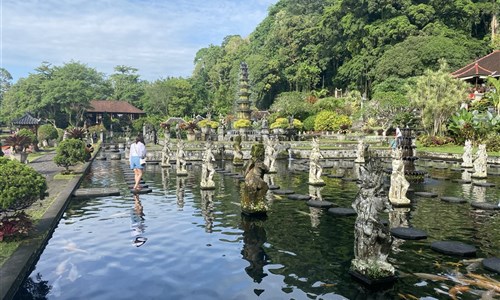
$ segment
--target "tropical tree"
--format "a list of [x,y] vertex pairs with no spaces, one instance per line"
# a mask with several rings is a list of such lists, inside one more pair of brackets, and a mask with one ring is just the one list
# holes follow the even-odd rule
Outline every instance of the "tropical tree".
[[410,100],[410,103],[420,110],[423,128],[431,135],[441,135],[446,132],[445,126],[446,122],[454,112],[458,110],[460,104],[466,97],[466,83],[452,77],[449,72],[445,61],[441,60],[439,70],[435,71],[430,70],[426,70],[422,76],[417,77],[415,84],[409,88],[407,96]]
[[109,79],[110,84],[113,90],[111,97],[112,99],[126,101],[132,104],[137,107],[142,107],[140,100],[144,93],[144,82],[140,80],[140,75],[135,73],[139,70],[132,67],[121,65],[114,67],[115,73],[110,76]]
[[489,89],[491,90],[484,96],[490,99],[496,110],[496,113],[500,115],[500,78],[488,77],[487,81],[491,86],[493,88]]

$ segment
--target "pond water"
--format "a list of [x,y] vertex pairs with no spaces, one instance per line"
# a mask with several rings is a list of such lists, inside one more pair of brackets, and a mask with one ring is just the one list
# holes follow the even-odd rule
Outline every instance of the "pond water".
[[[242,218],[239,202],[239,180],[216,172],[216,190],[200,192],[199,186],[201,166],[194,164],[190,168],[188,177],[176,177],[174,169],[163,169],[158,166],[148,166],[144,178],[153,191],[136,199],[131,195],[123,176],[124,161],[95,161],[81,187],[120,187],[122,196],[72,200],[35,266],[17,294],[16,299],[289,299],[394,299],[402,296],[429,299],[449,298],[445,294],[457,284],[452,279],[468,270],[500,280],[499,276],[485,270],[479,265],[456,264],[462,258],[440,255],[429,248],[432,241],[451,239],[474,245],[478,248],[478,257],[500,256],[500,214],[470,209],[470,204],[450,204],[435,198],[420,198],[410,193],[413,205],[407,215],[409,225],[427,231],[429,239],[417,241],[395,241],[389,260],[399,272],[400,280],[388,290],[372,291],[354,281],[348,273],[353,254],[354,226],[355,217],[334,217],[319,209],[309,207],[302,201],[287,200],[286,196],[268,195],[270,211],[266,220]],[[432,191],[441,195],[462,197],[472,201],[498,202],[500,198],[500,176],[487,178],[498,186],[487,188],[455,183],[448,180],[427,178],[425,183],[411,186],[417,191]],[[307,162],[296,160],[290,166],[287,161],[278,161],[278,174],[271,175],[273,183],[302,194],[309,194]],[[321,188],[322,198],[349,208],[358,190],[356,183],[325,176],[326,187]],[[329,161],[331,169],[324,169],[324,174],[346,172],[346,177],[354,177],[356,169],[351,161]],[[460,178],[462,173],[423,166],[435,177]],[[480,299],[480,289],[475,287],[461,295],[460,299]],[[425,273],[448,276],[446,281],[433,281],[413,273]],[[225,169],[238,171],[226,161]]]

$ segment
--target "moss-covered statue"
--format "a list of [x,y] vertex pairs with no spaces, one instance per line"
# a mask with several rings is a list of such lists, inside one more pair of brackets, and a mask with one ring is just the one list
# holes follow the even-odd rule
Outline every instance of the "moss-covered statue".
[[241,201],[242,213],[248,215],[261,215],[266,213],[268,209],[266,202],[266,194],[268,190],[268,184],[263,180],[264,174],[268,173],[269,169],[264,163],[264,146],[261,142],[252,146],[251,153],[251,158],[247,163],[245,167],[245,180],[241,187]]
[[233,165],[237,166],[241,166],[244,164],[243,157],[242,146],[241,148],[242,137],[239,135],[235,137],[233,145]]

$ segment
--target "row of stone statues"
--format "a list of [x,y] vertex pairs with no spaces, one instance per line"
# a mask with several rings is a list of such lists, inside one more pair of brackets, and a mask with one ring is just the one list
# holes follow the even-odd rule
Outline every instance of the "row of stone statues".
[[473,148],[471,140],[465,140],[464,152],[462,156],[463,162],[461,166],[465,168],[474,168],[474,172],[471,177],[478,178],[487,178],[487,160],[488,156],[486,150],[486,144],[480,144],[475,154],[475,160],[473,157]]

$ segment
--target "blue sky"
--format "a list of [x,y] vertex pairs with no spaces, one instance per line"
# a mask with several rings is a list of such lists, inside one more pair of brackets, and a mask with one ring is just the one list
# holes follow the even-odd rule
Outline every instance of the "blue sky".
[[225,36],[235,34],[247,37],[267,15],[268,7],[279,0],[107,0],[1,0],[1,66],[9,71],[14,78],[14,82],[21,77],[26,77],[45,61],[58,66],[72,60],[80,62],[108,75],[112,74],[115,65],[127,65],[138,69],[142,79],[153,80],[170,76],[190,76],[193,69],[193,60],[197,51],[212,44],[219,46]]

